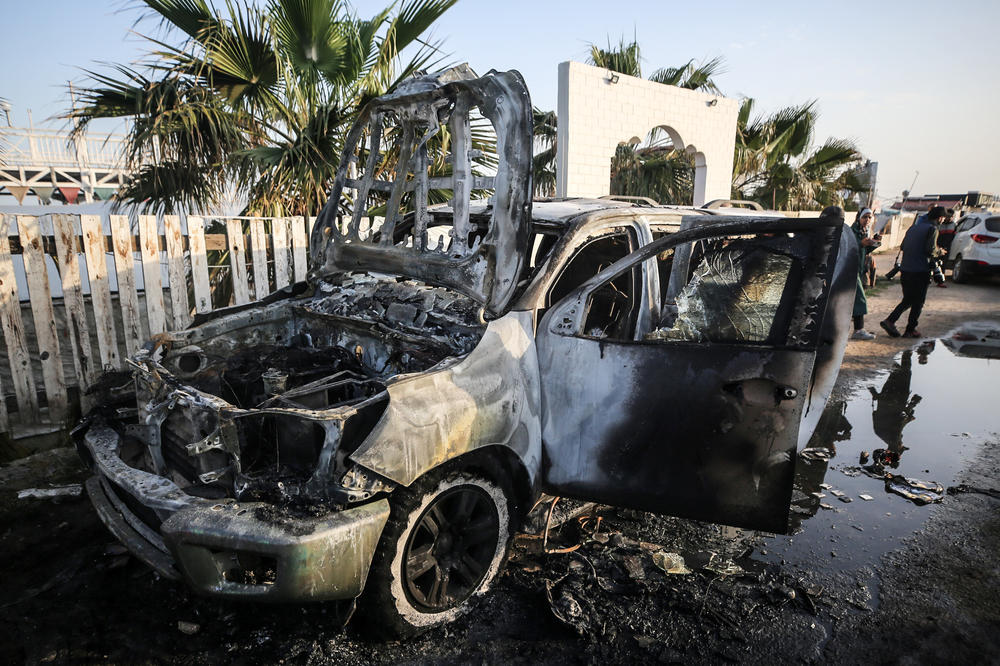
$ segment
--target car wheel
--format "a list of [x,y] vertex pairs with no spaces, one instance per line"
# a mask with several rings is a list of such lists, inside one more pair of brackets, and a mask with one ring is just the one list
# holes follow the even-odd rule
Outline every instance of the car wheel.
[[956,283],[964,283],[968,282],[968,270],[962,257],[957,255],[952,270],[952,280]]
[[437,475],[432,473],[414,483],[411,487],[398,489],[391,498],[392,508],[370,571],[367,585],[360,604],[361,618],[374,633],[385,636],[407,636],[453,620],[468,610],[475,598],[485,593],[501,568],[513,530],[509,487],[480,473],[466,470]]

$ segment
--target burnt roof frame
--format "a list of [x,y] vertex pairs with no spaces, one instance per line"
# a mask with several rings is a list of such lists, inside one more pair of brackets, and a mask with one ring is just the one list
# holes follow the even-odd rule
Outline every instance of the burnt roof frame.
[[[310,281],[351,270],[384,272],[456,289],[483,305],[486,317],[495,318],[505,313],[515,289],[530,235],[531,209],[532,108],[526,84],[518,71],[490,72],[479,78],[466,64],[446,71],[407,80],[394,92],[366,104],[348,136],[328,202],[319,215],[310,240],[311,260]],[[498,163],[495,176],[483,177],[472,174],[469,114],[474,107],[493,125],[496,134]],[[338,223],[346,188],[356,189],[358,201],[366,201],[371,189],[389,191],[385,222],[377,238],[362,239],[361,230],[364,204],[357,206],[343,230]],[[431,188],[452,189],[453,228],[451,245],[447,250],[429,247],[425,236],[430,214],[427,209],[427,193]],[[376,180],[373,170],[380,143],[382,119],[392,113],[401,129],[402,143],[394,181]],[[451,132],[452,176],[428,178],[426,141],[438,131],[444,114]],[[471,196],[474,189],[493,188],[487,233],[469,246]],[[393,244],[393,229],[400,219],[399,204],[406,190],[414,191],[413,245]],[[370,128],[369,157],[360,178],[348,178],[351,163],[357,163],[354,153],[366,130]]]

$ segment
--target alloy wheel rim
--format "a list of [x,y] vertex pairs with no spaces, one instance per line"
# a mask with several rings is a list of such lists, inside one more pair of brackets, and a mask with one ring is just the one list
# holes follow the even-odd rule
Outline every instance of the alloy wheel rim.
[[419,517],[407,540],[403,560],[404,587],[409,601],[422,611],[439,612],[455,607],[470,597],[486,577],[495,555],[499,537],[499,516],[493,498],[480,486],[464,485],[449,489],[434,499]]

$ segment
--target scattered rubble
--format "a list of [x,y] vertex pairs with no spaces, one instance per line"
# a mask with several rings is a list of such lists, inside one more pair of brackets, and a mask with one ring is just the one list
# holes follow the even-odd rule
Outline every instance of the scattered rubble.
[[200,631],[201,627],[198,623],[183,621],[177,621],[177,627],[179,631],[187,635],[192,635],[196,634]]
[[985,488],[977,487],[965,484],[960,484],[956,486],[951,486],[947,488],[947,495],[953,495],[963,493],[973,493],[986,495],[995,499],[1000,499],[1000,490],[991,488]]
[[671,553],[663,551],[658,551],[652,555],[653,564],[666,573],[683,575],[693,573],[687,567],[683,557],[677,553]]
[[82,496],[82,484],[72,484],[64,486],[58,486],[50,488],[31,488],[19,490],[17,496],[18,499],[46,499],[59,500],[65,498],[77,498]]
[[886,476],[885,487],[886,491],[894,493],[908,499],[914,503],[920,505],[942,501],[944,496],[944,488],[940,483],[904,477],[900,475],[890,475]]
[[834,455],[834,450],[824,447],[812,447],[803,449],[799,453],[800,457],[807,460],[829,461]]

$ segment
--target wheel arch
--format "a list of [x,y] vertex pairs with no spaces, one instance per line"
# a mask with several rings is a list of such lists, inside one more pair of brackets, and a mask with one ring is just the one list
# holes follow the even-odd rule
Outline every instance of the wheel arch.
[[512,492],[513,512],[519,522],[532,506],[538,494],[538,488],[532,482],[532,478],[525,463],[511,448],[501,445],[487,445],[464,453],[426,472],[425,475],[430,474],[445,475],[451,472],[462,470],[480,473]]

